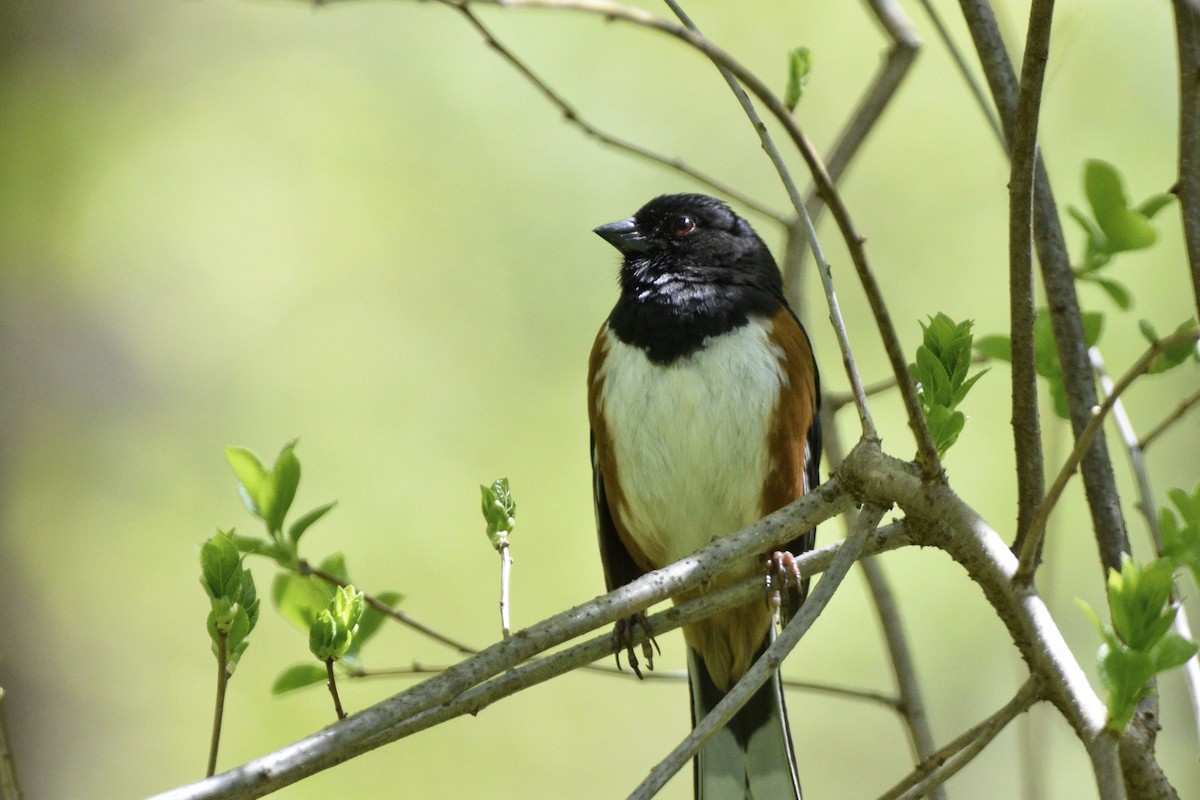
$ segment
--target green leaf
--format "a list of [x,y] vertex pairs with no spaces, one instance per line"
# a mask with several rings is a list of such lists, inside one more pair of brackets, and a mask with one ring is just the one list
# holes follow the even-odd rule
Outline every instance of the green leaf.
[[1132,306],[1133,301],[1129,290],[1122,284],[1117,281],[1107,278],[1096,276],[1089,276],[1088,280],[1094,283],[1104,290],[1120,309],[1128,311]]
[[1096,221],[1106,238],[1108,252],[1112,253],[1149,247],[1157,239],[1157,233],[1146,217],[1129,207],[1120,174],[1112,164],[1098,160],[1089,160],[1085,163],[1084,176],[1084,188]]
[[326,670],[319,666],[309,663],[295,665],[287,669],[277,677],[271,688],[272,694],[282,694],[322,682],[327,679]]
[[1068,206],[1068,213],[1083,229],[1086,235],[1085,246],[1085,262],[1082,270],[1084,274],[1090,273],[1107,263],[1109,259],[1106,242],[1104,234],[1094,221],[1077,208],[1073,206]]
[[289,528],[288,533],[290,541],[294,544],[298,543],[301,537],[310,526],[322,517],[336,505],[337,501],[332,501],[308,512],[295,521]]
[[311,576],[303,576],[290,573],[281,573],[275,576],[272,586],[272,600],[283,617],[302,631],[307,633],[320,612],[327,608],[333,596],[333,589],[326,582]]
[[[1175,368],[1191,357],[1195,358],[1197,354],[1197,343],[1195,339],[1181,342],[1156,355],[1150,364],[1148,370],[1148,374],[1158,374]],[[1174,333],[1181,333],[1192,330],[1196,327],[1195,319],[1188,319],[1175,328]],[[1150,333],[1147,337],[1152,343],[1156,343],[1157,339],[1153,337],[1153,329],[1148,321],[1143,320],[1141,324],[1143,334]]]
[[319,569],[335,578],[343,584],[349,583],[351,580],[344,554],[338,551],[331,554],[321,561],[319,565]]
[[1083,312],[1081,315],[1086,344],[1090,347],[1098,343],[1103,330],[1104,316],[1102,312]]
[[516,505],[511,492],[508,477],[496,479],[490,487],[481,485],[481,506],[486,525],[486,532],[495,547],[514,530]]
[[983,369],[975,375],[969,378],[955,389],[952,399],[952,407],[959,405],[976,382],[987,373],[990,369]]
[[[363,645],[376,634],[388,616],[373,606],[367,605],[364,609],[359,624],[359,628],[346,655],[356,655],[360,652]],[[375,595],[376,599],[389,607],[393,608],[403,599],[403,595],[398,592],[386,591]]]
[[225,451],[226,459],[234,473],[239,485],[239,492],[247,509],[256,516],[263,517],[258,498],[267,479],[267,470],[254,452],[244,447],[230,446]]
[[1200,587],[1200,483],[1197,483],[1191,494],[1179,488],[1173,488],[1167,494],[1176,508],[1178,515],[1166,506],[1159,509],[1160,528],[1162,533],[1164,557],[1170,560],[1175,567],[1185,567],[1191,571],[1196,585]]
[[242,580],[241,556],[230,534],[223,532],[219,532],[202,545],[200,554],[201,570],[201,583],[210,599],[226,598],[235,603],[240,596]]
[[1156,673],[1161,672],[1181,666],[1191,659],[1197,652],[1197,644],[1175,633],[1170,633],[1162,638],[1150,651],[1151,660]]
[[801,98],[811,70],[811,53],[807,47],[799,47],[789,52],[788,80],[785,93],[784,103],[789,111],[794,111]]
[[981,337],[975,340],[974,345],[977,352],[989,358],[1008,362],[1012,361],[1010,337],[1003,335],[990,335]]
[[282,531],[283,521],[294,499],[300,478],[300,463],[294,452],[294,448],[298,440],[291,440],[280,452],[272,469],[270,485],[271,489],[270,502],[264,510],[264,516],[272,533]]

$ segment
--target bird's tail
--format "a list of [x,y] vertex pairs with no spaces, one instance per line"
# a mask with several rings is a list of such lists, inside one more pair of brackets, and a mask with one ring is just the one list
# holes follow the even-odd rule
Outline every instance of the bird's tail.
[[[777,672],[754,695],[729,723],[705,743],[694,760],[695,797],[700,800],[801,800],[801,793],[780,679]],[[688,663],[692,702],[693,726],[726,695],[712,681],[702,660],[694,650],[688,648]],[[760,654],[772,638],[769,632]]]

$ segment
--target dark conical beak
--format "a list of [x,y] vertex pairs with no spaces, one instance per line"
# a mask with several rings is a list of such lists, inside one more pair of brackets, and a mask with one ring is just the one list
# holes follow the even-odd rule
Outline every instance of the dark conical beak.
[[624,254],[642,253],[649,249],[649,241],[639,228],[633,217],[604,225],[594,228],[594,232]]

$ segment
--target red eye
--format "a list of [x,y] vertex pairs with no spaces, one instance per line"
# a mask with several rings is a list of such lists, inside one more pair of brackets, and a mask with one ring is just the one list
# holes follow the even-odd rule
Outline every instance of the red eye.
[[671,225],[671,231],[674,236],[681,237],[688,235],[695,229],[696,225],[694,219],[686,215],[680,215],[672,220]]

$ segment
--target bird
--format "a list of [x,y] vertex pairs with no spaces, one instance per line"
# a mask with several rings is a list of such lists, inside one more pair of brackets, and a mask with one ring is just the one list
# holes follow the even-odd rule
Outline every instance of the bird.
[[[820,453],[819,376],[808,334],[784,297],[781,274],[768,248],[747,221],[720,200],[701,194],[672,194],[650,200],[631,217],[597,227],[593,231],[621,253],[618,300],[597,334],[590,354],[587,387],[595,515],[605,580],[609,591],[686,556],[788,504],[817,485]],[[710,800],[800,798],[801,792],[778,673],[728,723],[703,745],[693,763],[695,797]],[[768,602],[753,602],[684,627],[694,727],[724,696],[774,638],[773,612]],[[757,555],[727,570],[698,589],[675,598],[678,603],[729,585],[765,568]],[[641,676],[631,642],[634,626],[647,624],[642,614],[616,624],[618,665],[623,642],[633,669]],[[808,531],[771,557],[777,562],[812,549],[815,531]],[[784,609],[794,614],[808,589],[806,577],[784,588]],[[644,644],[643,654],[652,669],[652,651]]]

